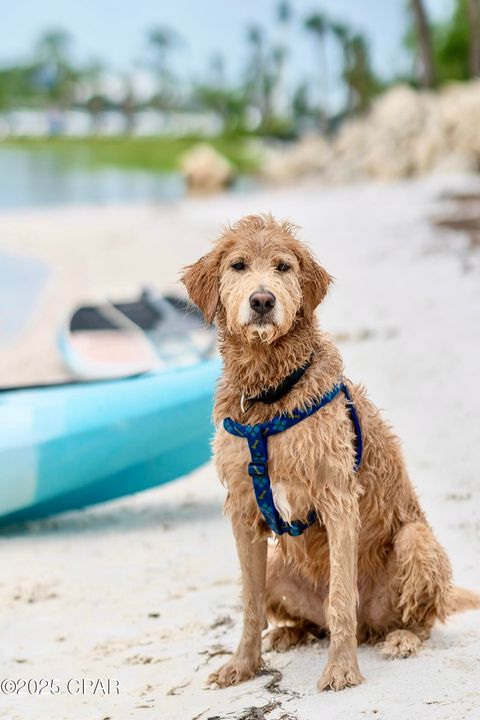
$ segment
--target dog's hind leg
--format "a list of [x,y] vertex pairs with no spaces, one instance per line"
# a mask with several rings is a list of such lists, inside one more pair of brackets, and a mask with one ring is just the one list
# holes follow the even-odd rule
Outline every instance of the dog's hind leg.
[[264,646],[266,651],[271,651],[282,652],[287,650],[292,647],[309,643],[314,639],[315,635],[310,629],[314,629],[310,624],[292,620],[292,625],[283,625],[273,628],[267,633]]
[[381,645],[383,655],[390,658],[407,657],[415,653],[421,647],[421,642],[429,637],[433,625],[436,620],[443,621],[448,612],[451,589],[451,568],[447,555],[436,539],[431,529],[424,522],[408,523],[399,531],[394,540],[393,555],[389,570],[391,574],[391,584],[393,591],[392,605],[398,615],[397,628],[391,631]]
[[410,630],[403,629],[399,629],[389,633],[383,643],[381,643],[381,652],[383,656],[389,659],[405,658],[416,653],[420,647],[422,642],[419,636]]
[[314,589],[310,587],[305,579],[286,561],[278,548],[271,548],[269,552],[267,575],[267,617],[274,626],[265,637],[265,646],[266,650],[284,651],[293,646],[306,643],[314,637],[321,637],[325,634],[326,622],[324,608],[327,595],[327,589]]

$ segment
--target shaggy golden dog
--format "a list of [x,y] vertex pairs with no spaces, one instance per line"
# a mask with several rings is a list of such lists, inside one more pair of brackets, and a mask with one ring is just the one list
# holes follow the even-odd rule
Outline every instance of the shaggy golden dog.
[[[450,561],[430,528],[408,476],[399,442],[361,387],[345,380],[361,423],[364,447],[359,472],[354,471],[356,437],[345,397],[341,394],[303,421],[269,439],[269,474],[275,506],[286,521],[306,520],[313,508],[318,520],[297,537],[282,535],[267,549],[267,539],[273,535],[258,507],[247,468],[251,458],[246,440],[229,434],[220,423],[227,417],[244,424],[259,423],[313,404],[339,382],[344,373],[340,352],[318,326],[314,311],[326,293],[332,279],[295,235],[292,225],[277,222],[270,216],[248,216],[227,230],[209,253],[185,270],[183,279],[192,301],[202,310],[208,323],[216,319],[224,368],[216,395],[214,414],[217,430],[214,442],[215,463],[221,480],[227,488],[226,510],[231,519],[242,572],[244,613],[243,635],[234,656],[208,679],[221,687],[251,678],[261,666],[262,632],[269,621],[276,626],[267,637],[268,648],[282,650],[305,640],[309,631],[330,634],[328,660],[318,688],[339,690],[362,682],[357,660],[357,641],[381,642],[382,653],[390,658],[411,656],[429,635],[435,620],[443,621],[449,613],[479,606],[479,596],[452,586]],[[278,386],[296,369],[309,366],[286,394],[271,404],[254,400],[262,393]]]

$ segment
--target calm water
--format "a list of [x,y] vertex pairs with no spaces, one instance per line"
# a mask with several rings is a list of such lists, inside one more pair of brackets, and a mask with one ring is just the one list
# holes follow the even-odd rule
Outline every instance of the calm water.
[[41,207],[58,205],[95,203],[100,204],[123,202],[175,200],[184,194],[184,185],[179,173],[154,173],[138,170],[125,170],[114,168],[89,167],[85,162],[74,163],[65,159],[60,153],[37,149],[33,150],[0,146],[0,210],[33,207]]

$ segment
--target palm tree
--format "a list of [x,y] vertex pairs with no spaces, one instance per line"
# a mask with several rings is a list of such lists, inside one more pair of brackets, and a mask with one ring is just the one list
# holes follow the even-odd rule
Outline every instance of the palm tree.
[[328,70],[326,46],[326,42],[327,34],[330,28],[330,23],[324,14],[314,13],[306,18],[304,22],[305,29],[313,35],[319,47],[320,67],[322,92],[323,100],[322,105],[323,123],[324,129],[326,129],[328,113]]
[[297,86],[294,91],[292,99],[292,111],[294,122],[294,127],[301,130],[305,123],[315,116],[315,112],[310,103],[309,92],[309,86],[307,82],[301,81]]
[[290,22],[292,15],[292,11],[290,3],[288,0],[280,0],[277,7],[277,14],[279,22],[286,23]]
[[371,69],[370,62],[369,48],[366,39],[358,33],[351,36],[348,40],[348,63],[345,68],[343,76],[349,91],[349,103],[348,110],[351,112],[364,112],[368,109],[371,99],[377,88],[377,82]]
[[224,90],[226,89],[226,67],[225,58],[222,53],[215,53],[210,60],[210,67],[212,82],[213,86],[219,89]]
[[37,44],[37,83],[46,90],[50,99],[54,101],[68,101],[72,87],[72,82],[75,78],[75,74],[69,60],[69,50],[71,43],[71,37],[67,32],[61,29],[51,29],[42,34]]
[[267,73],[266,65],[264,33],[261,27],[257,25],[252,25],[247,28],[247,41],[250,51],[250,57],[247,70],[246,89],[246,95],[249,102],[260,111],[263,123],[266,112],[266,100],[264,92],[265,77]]
[[96,134],[100,132],[102,120],[102,113],[106,108],[107,102],[101,82],[102,74],[105,69],[102,62],[98,59],[94,57],[86,66],[82,71],[80,79],[83,83],[85,91],[85,105],[90,114],[91,124],[92,131]]
[[351,35],[351,32],[348,26],[342,23],[335,21],[331,21],[329,25],[329,30],[344,48],[347,42]]
[[417,39],[419,47],[421,64],[420,81],[423,88],[432,88],[435,83],[435,74],[431,33],[428,18],[423,0],[409,0],[410,7],[415,24]]
[[468,0],[468,11],[470,34],[470,67],[472,76],[476,77],[480,77],[480,0]]
[[148,33],[148,43],[150,47],[152,55],[152,60],[151,65],[156,76],[158,87],[158,100],[162,106],[167,102],[171,89],[171,75],[168,62],[170,52],[180,43],[179,35],[170,28],[164,26],[160,26],[151,29]]
[[229,94],[226,86],[225,59],[221,53],[215,53],[211,58],[209,64],[209,80],[205,84],[201,84],[194,89],[194,98],[200,101],[202,106],[217,113],[221,116],[224,130],[230,126],[229,107]]
[[285,84],[285,74],[286,62],[288,54],[288,34],[289,26],[292,16],[292,12],[290,4],[287,0],[280,0],[277,6],[277,13],[278,39],[272,53],[273,68],[274,100],[274,107],[276,115],[286,116],[288,112],[288,102]]
[[[340,46],[343,58],[343,76],[346,80],[346,74],[351,67],[352,61],[352,56],[351,33],[349,27],[342,23],[336,21],[332,21],[329,28],[332,34]],[[351,111],[354,104],[354,100],[351,85],[347,82],[348,87],[347,106],[347,112]]]
[[251,82],[255,85],[257,85],[265,70],[265,61],[264,34],[262,28],[257,25],[252,25],[247,28],[247,41],[251,51],[250,66]]

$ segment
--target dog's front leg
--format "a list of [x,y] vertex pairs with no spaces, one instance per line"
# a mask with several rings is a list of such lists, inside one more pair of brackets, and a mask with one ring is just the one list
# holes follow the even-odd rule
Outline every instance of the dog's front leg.
[[358,507],[356,498],[351,494],[351,488],[343,493],[336,490],[330,490],[322,508],[322,517],[326,527],[329,547],[330,574],[327,618],[330,635],[330,644],[327,664],[318,685],[320,690],[340,690],[346,687],[357,685],[363,680],[359,670],[357,658],[356,624],[358,541]]
[[243,597],[243,627],[242,636],[237,649],[231,659],[216,672],[212,673],[208,679],[208,683],[224,687],[252,678],[261,666],[261,635],[266,626],[265,597],[267,546],[267,539],[255,540],[252,531],[243,525],[241,521],[234,520],[232,524],[242,573]]

